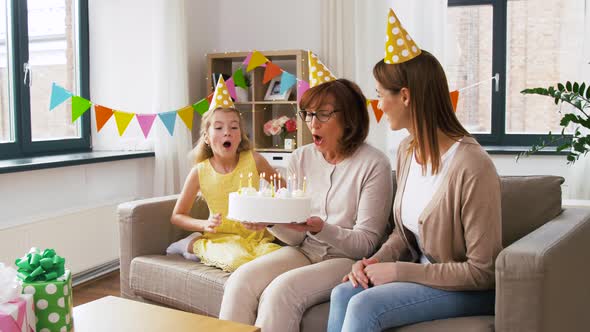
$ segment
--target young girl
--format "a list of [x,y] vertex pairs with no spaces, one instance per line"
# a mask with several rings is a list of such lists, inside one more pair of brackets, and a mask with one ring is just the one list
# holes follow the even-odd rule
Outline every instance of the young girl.
[[[178,227],[195,232],[187,238],[172,245],[167,252],[172,253],[194,253],[204,264],[217,267],[229,272],[235,271],[240,265],[280,248],[278,244],[273,243],[274,237],[266,230],[254,231],[244,228],[241,223],[226,219],[228,208],[228,194],[250,184],[258,190],[260,172],[270,175],[275,172],[263,156],[251,150],[250,143],[245,133],[239,113],[234,107],[218,107],[207,112],[202,119],[201,136],[197,145],[192,153],[195,157],[195,165],[189,174],[171,217],[171,222]],[[191,208],[199,192],[208,204],[210,215],[207,221],[190,217]]]

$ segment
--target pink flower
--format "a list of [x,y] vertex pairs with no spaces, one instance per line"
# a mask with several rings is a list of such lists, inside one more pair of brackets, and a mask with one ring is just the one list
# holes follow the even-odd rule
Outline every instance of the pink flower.
[[282,116],[276,119],[272,119],[268,121],[264,124],[263,129],[264,133],[268,136],[281,134],[285,134],[288,132],[293,132],[297,130],[297,125],[295,120],[286,116]]
[[263,129],[264,133],[268,136],[272,135],[271,133],[271,129],[273,126],[273,120],[269,120],[264,124]]

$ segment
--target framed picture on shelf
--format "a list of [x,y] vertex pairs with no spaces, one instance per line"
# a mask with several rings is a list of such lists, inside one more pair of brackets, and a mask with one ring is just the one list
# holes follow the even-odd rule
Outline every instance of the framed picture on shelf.
[[270,82],[265,95],[264,100],[269,101],[277,100],[281,101],[285,101],[289,99],[291,93],[293,88],[293,86],[288,89],[283,93],[281,95],[281,84],[280,77],[274,77]]

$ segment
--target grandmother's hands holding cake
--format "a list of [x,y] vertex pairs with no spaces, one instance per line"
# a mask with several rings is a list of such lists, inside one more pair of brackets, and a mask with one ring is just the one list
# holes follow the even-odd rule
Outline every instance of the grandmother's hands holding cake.
[[311,216],[313,217],[308,218],[305,223],[299,224],[287,224],[286,227],[287,227],[294,230],[302,232],[309,232],[313,234],[319,233],[323,228],[324,224],[324,221],[320,218],[316,216]]

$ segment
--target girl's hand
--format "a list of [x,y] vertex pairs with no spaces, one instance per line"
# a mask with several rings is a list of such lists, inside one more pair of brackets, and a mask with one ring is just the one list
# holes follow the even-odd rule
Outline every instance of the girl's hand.
[[396,267],[396,263],[376,263],[365,267],[364,271],[366,275],[374,286],[382,285],[388,283],[395,281]]
[[287,227],[294,230],[302,232],[306,232],[308,231],[312,233],[313,234],[319,233],[323,228],[324,222],[321,218],[314,216],[309,218],[308,218],[305,223],[301,224],[286,224],[286,228]]
[[343,277],[342,282],[350,280],[351,284],[356,288],[360,284],[366,290],[369,286],[369,279],[365,273],[364,269],[367,265],[378,263],[378,259],[373,258],[368,259],[364,258],[363,259],[354,263],[352,267],[352,271]]
[[215,233],[218,226],[220,226],[222,220],[221,219],[221,215],[222,214],[219,213],[215,214],[210,214],[209,218],[208,219],[203,226],[203,231],[208,232]]
[[256,223],[246,222],[242,222],[243,227],[249,230],[254,231],[259,231],[264,229],[271,224],[263,223]]

